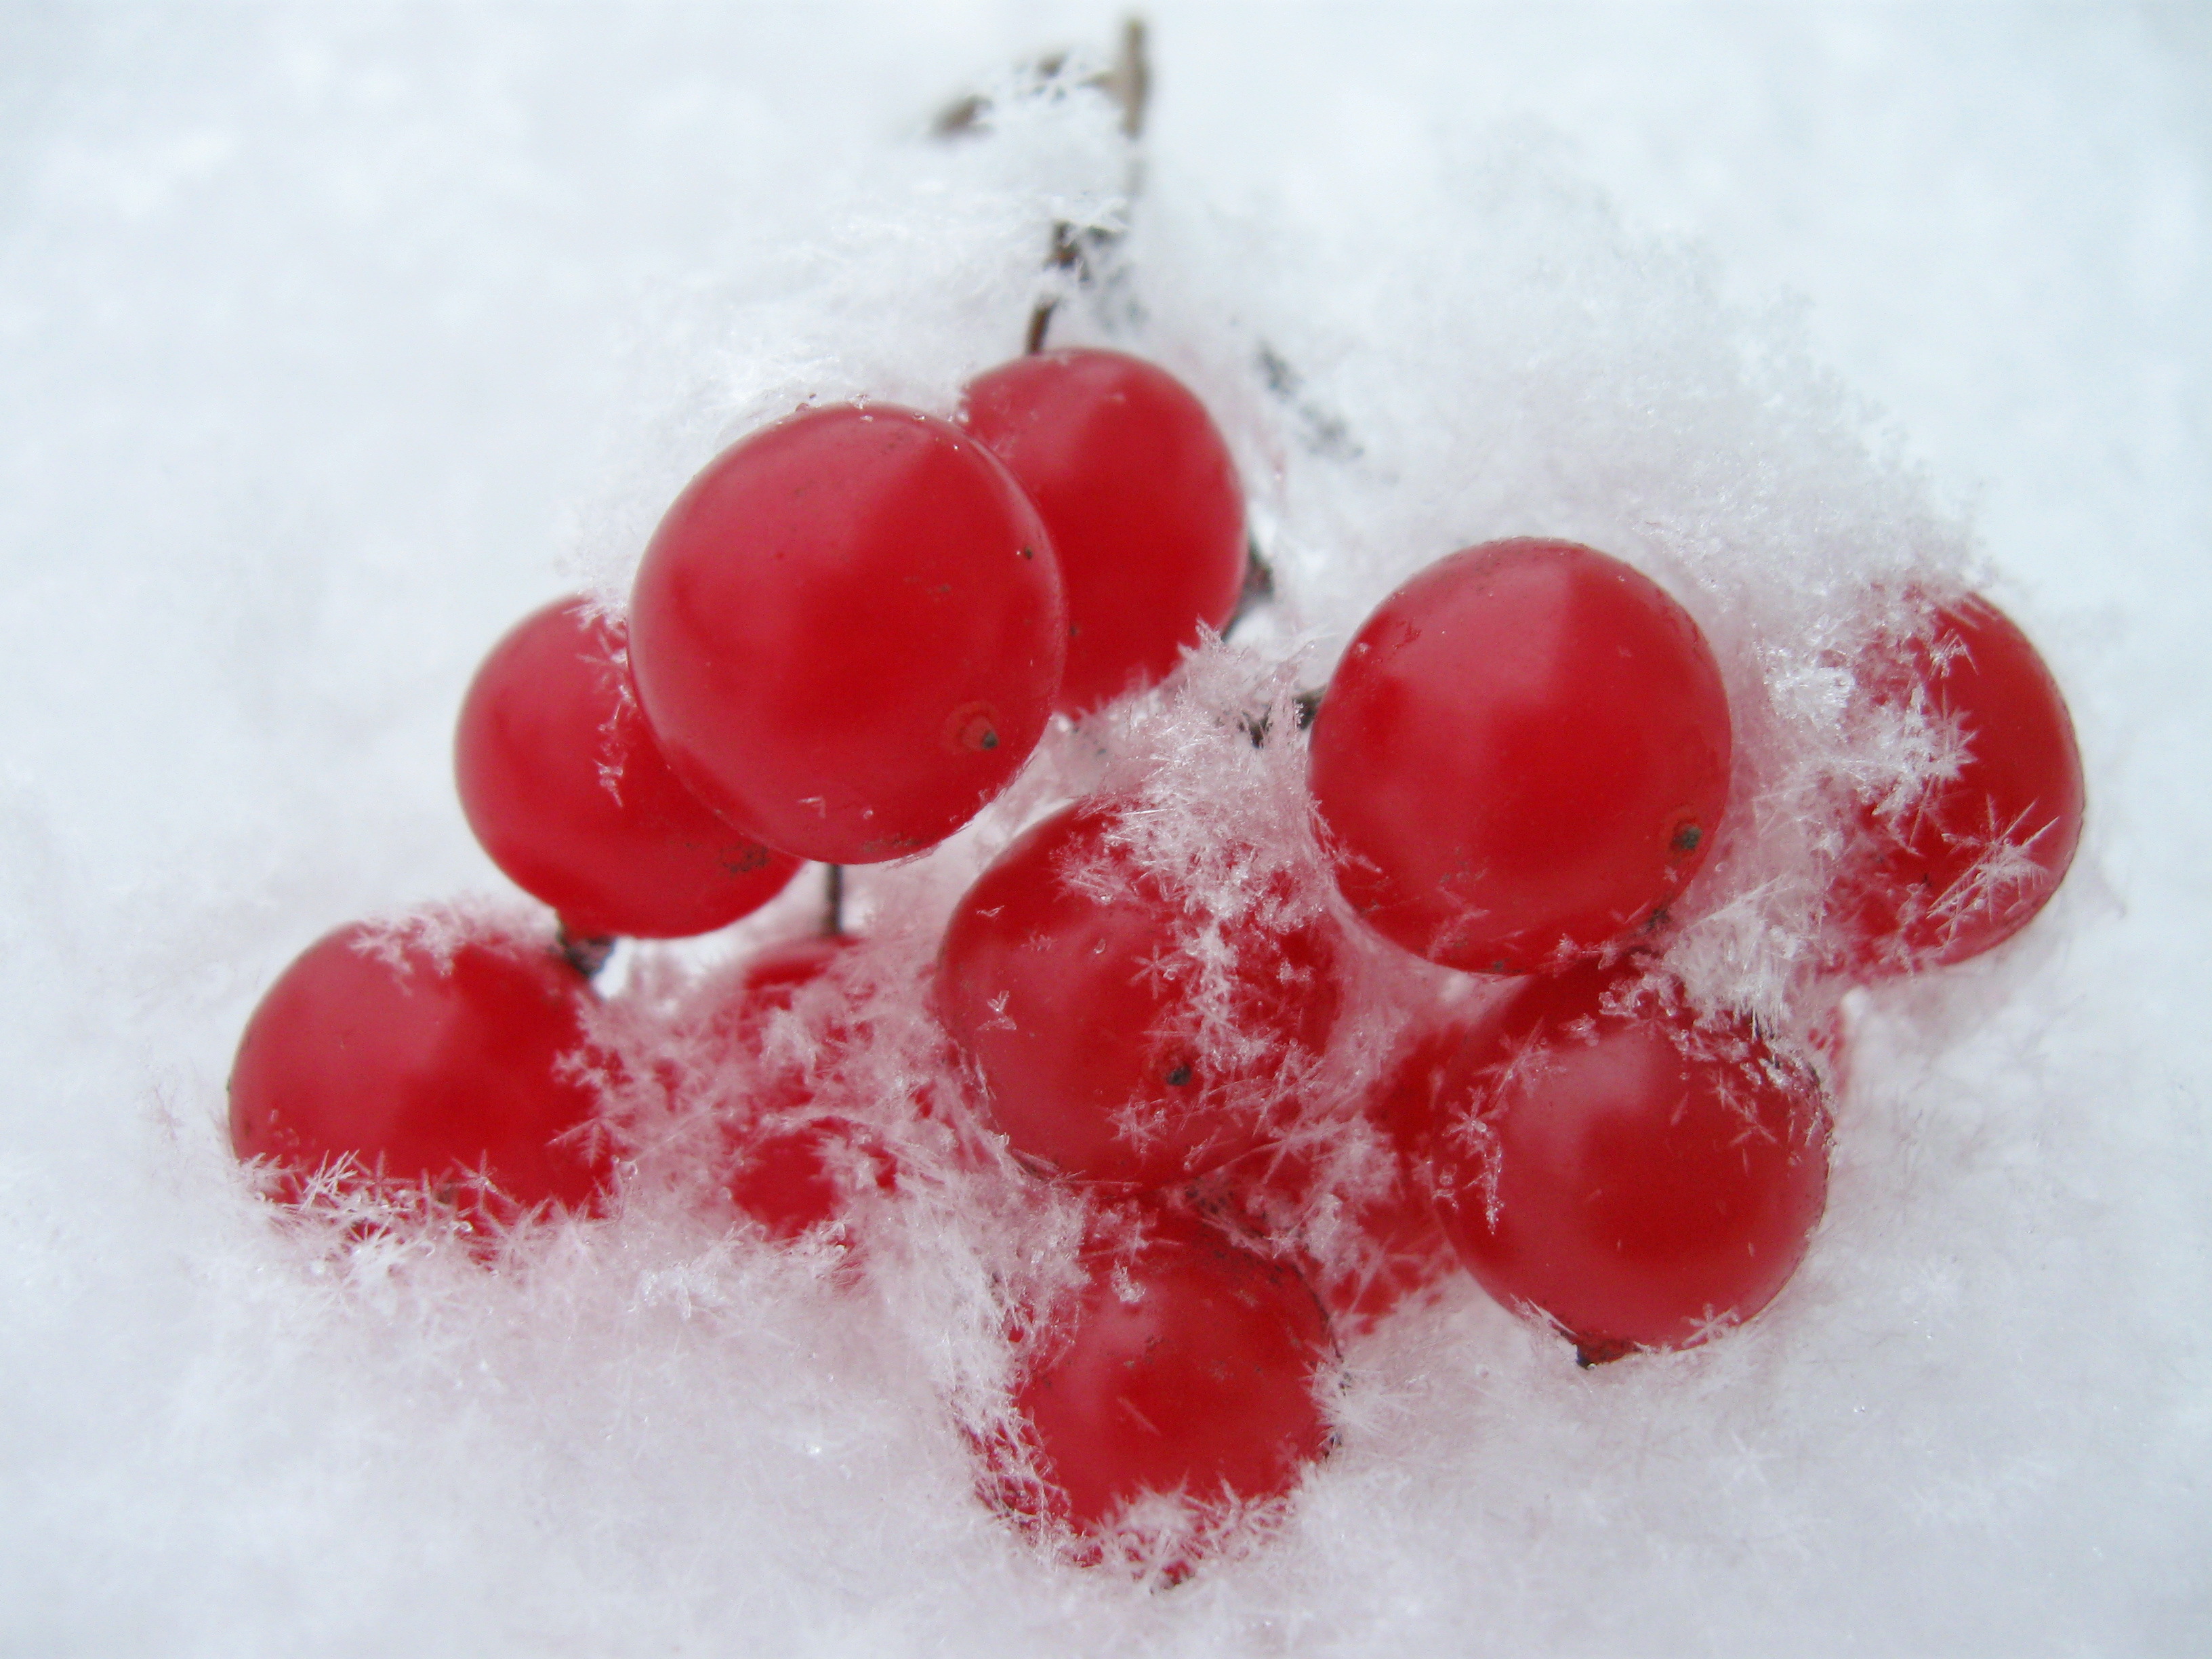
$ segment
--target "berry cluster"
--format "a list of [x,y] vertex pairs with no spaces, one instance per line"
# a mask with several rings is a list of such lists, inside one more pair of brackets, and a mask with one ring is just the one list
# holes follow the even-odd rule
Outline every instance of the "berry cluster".
[[[1522,538],[1453,552],[1407,580],[1366,619],[1305,719],[1244,720],[1250,744],[1304,752],[1308,804],[1290,851],[1231,836],[1209,849],[1236,894],[1225,908],[1149,854],[1161,808],[1109,789],[1048,811],[1012,842],[958,901],[915,995],[944,1060],[878,1107],[822,1089],[831,1060],[878,1040],[860,1010],[836,1004],[856,941],[839,927],[768,950],[704,987],[680,1024],[709,1066],[608,1049],[591,979],[615,937],[679,938],[716,929],[767,904],[808,860],[838,868],[925,854],[1006,791],[1044,737],[1158,684],[1232,619],[1249,577],[1242,495],[1226,445],[1195,397],[1158,367],[1108,350],[1053,350],[981,374],[951,422],[880,403],[806,408],[721,453],[672,505],[644,555],[625,618],[573,599],[526,618],[483,662],[460,714],[456,773],[466,816],[495,863],[560,917],[558,947],[478,927],[340,929],[294,963],[251,1018],[231,1081],[232,1141],[285,1204],[400,1189],[483,1241],[542,1208],[605,1214],[620,1203],[639,1137],[613,1100],[708,1093],[683,1144],[715,1202],[771,1240],[821,1239],[856,1254],[869,1217],[932,1179],[909,1156],[920,1125],[1008,1193],[1079,1194],[1086,1225],[1058,1291],[1012,1307],[1008,1412],[974,1431],[986,1498],[1082,1558],[1141,1535],[1153,1563],[1177,1571],[1225,1516],[1286,1493],[1332,1436],[1321,1389],[1339,1340],[1458,1269],[1563,1334],[1585,1364],[1697,1343],[1763,1309],[1790,1276],[1823,1210],[1838,1025],[1794,1036],[1744,1010],[1700,1006],[1664,956],[1702,867],[1727,839],[1735,735],[1721,668],[1690,614],[1644,574],[1585,545]],[[1914,599],[1923,625],[1846,665],[1864,702],[1934,734],[1936,753],[1899,787],[1846,791],[1825,910],[1807,944],[1835,988],[1960,961],[2025,926],[2063,878],[2081,829],[2081,771],[2064,705],[2034,650],[1997,611],[1974,597]],[[1389,1050],[1346,1067],[1359,962],[1397,952],[1442,990],[1395,1010]]]

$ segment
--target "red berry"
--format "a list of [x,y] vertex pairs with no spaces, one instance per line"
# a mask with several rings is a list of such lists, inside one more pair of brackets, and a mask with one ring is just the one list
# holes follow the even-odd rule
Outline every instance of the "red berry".
[[1202,1547],[1206,1522],[1234,1505],[1283,1498],[1331,1444],[1330,1428],[1316,1397],[1316,1378],[1334,1356],[1326,1321],[1310,1291],[1294,1271],[1243,1249],[1194,1218],[1148,1209],[1091,1241],[1081,1255],[1079,1288],[1024,1341],[1013,1401],[1037,1482],[1020,1483],[1003,1456],[986,1486],[1003,1508],[1096,1539],[1121,1528],[1158,1526],[1160,1516],[1131,1510],[1151,1496],[1181,1504],[1181,1541]]
[[572,936],[682,937],[717,929],[761,907],[787,884],[800,862],[742,836],[686,790],[662,759],[630,690],[622,623],[592,617],[585,600],[570,598],[536,611],[501,640],[478,670],[462,707],[454,751],[459,797],[473,830],[495,863],[519,885],[555,908]]
[[1261,1147],[1200,1178],[1189,1194],[1200,1210],[1232,1231],[1276,1249],[1289,1248],[1340,1329],[1365,1330],[1400,1304],[1446,1279],[1459,1266],[1457,1253],[1435,1218],[1425,1146],[1439,1080],[1475,1028],[1452,1023],[1419,1031],[1403,1045],[1352,1121],[1306,1125],[1280,1145]]
[[802,989],[820,979],[858,941],[854,935],[839,933],[805,935],[767,947],[750,957],[736,970],[735,982],[714,1014],[710,1027],[719,1038],[757,1055],[768,1023],[776,1012],[790,1011]]
[[1696,1019],[1666,987],[1586,967],[1558,978],[1530,980],[1501,1015],[1493,1035],[1463,1050],[1442,1086],[1431,1143],[1441,1220],[1476,1279],[1499,1301],[1548,1316],[1594,1361],[1638,1347],[1680,1348],[1759,1312],[1792,1274],[1825,1206],[1828,1114],[1811,1072],[1772,1050],[1743,1022],[1726,1016]]
[[446,952],[416,937],[356,924],[328,934],[295,961],[264,998],[244,1031],[230,1080],[231,1141],[240,1159],[268,1159],[280,1174],[274,1192],[290,1202],[307,1195],[318,1174],[343,1185],[373,1178],[391,1183],[422,1183],[474,1218],[501,1223],[543,1204],[591,1208],[607,1178],[607,1164],[592,1135],[599,1097],[571,1066],[582,1050],[588,983],[546,945],[490,934],[467,939]]
[[1391,1159],[1386,1176],[1358,1194],[1349,1206],[1359,1247],[1331,1284],[1330,1305],[1341,1317],[1370,1325],[1405,1301],[1442,1282],[1457,1265],[1457,1255],[1437,1218],[1425,1141],[1442,1079],[1462,1048],[1476,1037],[1473,1024],[1452,1023],[1416,1033],[1401,1048],[1366,1106],[1367,1117],[1383,1129]]
[[[842,1243],[851,1243],[850,1217],[855,1195],[869,1188],[889,1192],[896,1185],[896,1162],[878,1138],[860,1123],[817,1108],[814,1075],[825,1055],[777,1054],[769,1028],[777,1013],[790,1013],[801,991],[821,979],[856,939],[842,933],[805,937],[769,947],[750,959],[738,972],[734,993],[712,1021],[712,1034],[744,1056],[754,1085],[743,1099],[729,1103],[727,1194],[738,1207],[781,1242],[826,1230]],[[853,1038],[849,1025],[837,1018],[818,1033],[823,1048],[833,1052]]]
[[1692,617],[1648,578],[1607,556],[1567,542],[1518,538],[1464,550],[1434,564],[1394,592],[1358,630],[1328,687],[1311,735],[1311,787],[1345,896],[1366,921],[1403,947],[1444,965],[1478,972],[1520,973],[1552,969],[1656,927],[1706,858],[1727,798],[1731,746],[1729,710],[1715,659]]
[[827,1231],[844,1244],[852,1243],[850,1220],[855,1195],[870,1188],[890,1193],[896,1186],[896,1162],[877,1138],[851,1120],[834,1115],[767,1115],[738,1137],[735,1165],[726,1188],[736,1206],[763,1227],[770,1239],[786,1242],[811,1232]]
[[721,454],[694,479],[662,520],[638,572],[631,617],[633,673],[651,726],[678,775],[709,805],[750,835],[796,856],[841,863],[878,862],[925,850],[967,822],[1018,772],[1042,732],[1060,681],[1066,626],[1058,566],[1043,526],[1011,476],[979,443],[948,423],[898,406],[842,404],[807,410],[757,433]]
[[1160,368],[1115,351],[1071,348],[1028,356],[981,374],[966,388],[959,422],[1003,460],[1036,504],[1060,556],[1068,607],[1067,666],[1057,707],[1076,714],[1166,678],[1203,628],[1223,629],[1242,593],[1247,554],[1242,492],[1226,444],[1196,396]]
[[1908,800],[1895,804],[1862,800],[1856,808],[1856,842],[1845,856],[1828,908],[1849,970],[1863,978],[1912,972],[1965,960],[2004,941],[2031,921],[2061,884],[2078,846],[2085,805],[2081,765],[2069,714],[2057,684],[2033,645],[2007,617],[1977,595],[1938,611],[1929,632],[1866,669],[1877,700],[1899,707],[1921,704],[1933,720],[1956,732],[1961,748],[1955,773],[1932,778]]
[[957,907],[939,951],[937,1005],[947,1030],[981,1074],[988,1116],[1020,1156],[1077,1178],[1156,1187],[1180,1181],[1250,1150],[1279,1124],[1333,1028],[1339,1002],[1335,943],[1327,924],[1315,920],[1279,931],[1251,914],[1224,926],[1188,908],[1112,840],[1113,809],[1081,802],[1030,828],[985,872]]

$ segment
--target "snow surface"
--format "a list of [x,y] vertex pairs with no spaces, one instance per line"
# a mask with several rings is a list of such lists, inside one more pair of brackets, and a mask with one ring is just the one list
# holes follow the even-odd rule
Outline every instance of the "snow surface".
[[[865,1285],[670,1212],[557,1231],[500,1275],[453,1254],[336,1255],[276,1224],[232,1168],[222,1123],[230,1049],[261,988],[329,927],[501,884],[467,835],[446,774],[452,716],[477,658],[514,618],[580,580],[616,589],[661,502],[717,443],[800,397],[866,391],[943,409],[963,376],[1017,349],[1049,219],[1113,214],[1121,160],[1095,110],[1032,108],[969,145],[922,141],[934,109],[1040,49],[1111,41],[1108,9],[942,3],[928,6],[0,8],[0,528],[15,647],[0,794],[9,1090],[0,1193],[0,1650],[9,1653],[2033,1654],[2203,1652],[2212,1622],[2212,1141],[2205,1131],[2208,683],[2199,667],[2212,532],[2212,27],[2200,7],[1154,7],[1158,94],[1123,288],[1067,335],[1113,325],[1204,392],[1237,442],[1286,593],[1269,640],[1325,656],[1396,579],[1463,541],[1534,528],[1606,544],[1665,579],[1712,632],[1738,691],[1821,638],[1872,574],[1965,573],[2029,629],[2069,690],[2088,766],[2091,822],[2075,875],[2042,921],[1994,957],[1869,999],[1838,1126],[1830,1215],[1799,1278],[1762,1319],[1702,1351],[1577,1372],[1565,1348],[1464,1291],[1353,1347],[1340,1448],[1264,1545],[1164,1594],[1042,1559],[977,1504],[948,1402],[989,1371],[979,1207],[920,1217]],[[856,893],[909,957],[1006,823],[981,825],[937,864],[855,876]],[[1714,979],[1779,995],[1764,899],[1698,959]],[[1176,732],[1157,709],[1099,756],[1063,745],[1014,810]],[[1765,779],[1819,731],[1819,704],[1778,697],[1753,720]],[[802,927],[800,892],[718,949]]]

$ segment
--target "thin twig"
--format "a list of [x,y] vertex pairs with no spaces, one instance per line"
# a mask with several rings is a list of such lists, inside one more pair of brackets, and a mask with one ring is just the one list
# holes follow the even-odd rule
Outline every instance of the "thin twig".
[[[1126,182],[1127,193],[1133,201],[1143,179],[1141,161],[1133,149],[1142,137],[1149,106],[1152,82],[1146,24],[1134,14],[1125,20],[1115,63],[1106,70],[1086,79],[1084,84],[1100,89],[1121,111],[1121,130],[1133,148]],[[1096,278],[1091,255],[1103,252],[1121,237],[1121,232],[1079,228],[1061,221],[1054,224],[1045,266],[1048,270],[1072,270],[1078,285],[1087,285]],[[1034,304],[1025,331],[1024,352],[1031,356],[1042,351],[1059,295],[1047,293]],[[970,123],[981,117],[978,110],[967,116]]]
[[594,978],[606,964],[618,941],[613,936],[574,935],[563,921],[559,925],[556,947],[562,957],[586,979]]

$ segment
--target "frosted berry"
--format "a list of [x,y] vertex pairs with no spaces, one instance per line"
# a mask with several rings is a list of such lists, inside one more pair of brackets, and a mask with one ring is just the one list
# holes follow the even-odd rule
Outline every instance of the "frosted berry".
[[1252,1149],[1296,1107],[1295,1091],[1328,1039],[1339,1004],[1336,939],[1324,920],[1277,929],[1257,910],[1223,926],[1187,906],[1114,840],[1115,809],[1103,803],[1079,803],[1030,828],[987,870],[957,906],[939,951],[936,990],[939,1017],[982,1079],[987,1115],[1017,1153],[1052,1173],[1147,1188],[1176,1182]]
[[852,1216],[857,1197],[870,1190],[887,1194],[896,1188],[896,1161],[877,1136],[851,1120],[833,1115],[763,1117],[735,1137],[734,1161],[726,1189],[739,1210],[761,1225],[771,1239],[786,1242],[809,1234],[825,1235],[845,1245],[853,1243]]
[[589,985],[546,944],[483,933],[445,949],[415,932],[356,925],[329,933],[295,960],[264,996],[245,1029],[230,1079],[230,1136],[238,1157],[272,1165],[276,1196],[295,1200],[309,1194],[319,1177],[342,1186],[368,1180],[425,1187],[474,1219],[501,1223],[544,1204],[589,1209],[599,1198],[609,1169],[593,1131],[599,1097],[575,1065],[586,1056],[583,1019]]
[[1812,1070],[1771,1048],[1741,1019],[1692,1014],[1670,986],[1587,967],[1525,983],[1488,1036],[1462,1050],[1440,1089],[1431,1146],[1443,1224],[1475,1278],[1507,1306],[1530,1308],[1563,1329],[1589,1360],[1614,1357],[1632,1348],[1686,1346],[1760,1311],[1794,1273],[1826,1203],[1829,1122]]
[[1955,770],[1933,777],[1905,801],[1856,803],[1854,840],[1839,872],[1828,910],[1847,971],[1866,979],[1916,971],[1966,960],[2006,940],[2033,920],[2061,884],[2080,842],[2084,808],[2083,772],[2070,717],[2055,681],[2031,642],[2006,616],[1977,595],[1939,610],[1928,632],[1864,668],[1878,701],[1920,706],[1959,745]]
[[1200,1211],[1267,1251],[1291,1253],[1341,1332],[1369,1328],[1407,1299],[1418,1297],[1456,1273],[1459,1256],[1435,1216],[1425,1145],[1440,1080],[1476,1027],[1453,1021],[1419,1030],[1402,1044],[1369,1094],[1346,1119],[1301,1125],[1285,1142],[1259,1148],[1197,1180],[1188,1194]]
[[806,936],[769,947],[745,961],[709,1029],[750,1086],[723,1103],[728,1173],[723,1188],[738,1209],[780,1242],[812,1233],[853,1243],[852,1215],[857,1198],[869,1191],[889,1192],[896,1187],[896,1161],[879,1136],[849,1117],[821,1109],[815,1082],[820,1068],[854,1039],[850,1024],[839,1016],[817,1024],[807,1051],[781,1049],[772,1030],[776,1015],[791,1013],[800,994],[823,979],[856,941],[851,934]]
[[1009,1478],[1020,1457],[1002,1455],[985,1483],[999,1504],[1020,1517],[1092,1539],[1125,1529],[1149,1530],[1201,1548],[1208,1527],[1241,1504],[1284,1498],[1332,1443],[1316,1389],[1334,1353],[1325,1317],[1296,1271],[1241,1248],[1197,1219],[1150,1209],[1112,1217],[1081,1254],[1079,1286],[1023,1337],[1013,1399],[1018,1437],[1036,1477],[1032,1484]]

